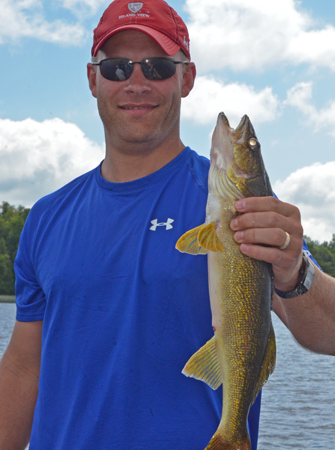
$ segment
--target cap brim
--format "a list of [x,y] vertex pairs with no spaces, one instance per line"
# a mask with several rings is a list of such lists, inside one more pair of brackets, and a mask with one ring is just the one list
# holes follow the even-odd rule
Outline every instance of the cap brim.
[[93,50],[92,56],[95,57],[102,46],[108,39],[117,33],[121,31],[130,30],[137,30],[143,32],[149,36],[165,51],[167,55],[171,56],[175,54],[180,50],[180,46],[177,45],[174,41],[164,34],[152,28],[146,26],[134,24],[130,24],[114,29],[109,33],[102,37],[96,45]]

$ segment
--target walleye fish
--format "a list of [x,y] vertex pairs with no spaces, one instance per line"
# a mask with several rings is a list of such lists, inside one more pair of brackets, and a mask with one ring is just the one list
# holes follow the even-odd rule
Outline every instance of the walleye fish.
[[223,403],[222,416],[217,430],[205,449],[251,450],[251,444],[247,429],[247,419],[249,410],[261,389],[274,369],[276,356],[275,338],[271,320],[271,309],[273,288],[271,264],[253,259],[242,254],[230,228],[230,221],[238,215],[234,207],[234,201],[253,196],[269,196],[273,194],[260,151],[260,146],[249,118],[245,115],[236,129],[231,128],[225,113],[220,113],[213,133],[208,184],[209,188],[206,210],[206,223],[186,233],[178,240],[176,247],[179,251],[194,254],[208,254],[209,289],[214,337],[190,358],[183,370],[184,375],[204,381],[215,390],[223,383]]

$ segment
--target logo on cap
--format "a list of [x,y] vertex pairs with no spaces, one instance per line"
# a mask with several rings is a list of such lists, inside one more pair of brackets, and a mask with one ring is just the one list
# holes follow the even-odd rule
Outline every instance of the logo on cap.
[[138,13],[136,12],[140,11],[143,6],[143,3],[139,2],[134,2],[136,3],[129,3],[128,6],[129,10],[133,13]]

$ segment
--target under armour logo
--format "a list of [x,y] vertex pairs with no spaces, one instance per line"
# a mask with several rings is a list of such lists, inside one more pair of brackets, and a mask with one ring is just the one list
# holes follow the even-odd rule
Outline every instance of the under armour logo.
[[158,223],[158,220],[156,219],[151,221],[152,227],[151,225],[150,230],[155,231],[158,226],[165,226],[166,228],[166,230],[172,229],[174,227],[171,225],[174,221],[174,220],[170,218],[168,218],[166,223]]

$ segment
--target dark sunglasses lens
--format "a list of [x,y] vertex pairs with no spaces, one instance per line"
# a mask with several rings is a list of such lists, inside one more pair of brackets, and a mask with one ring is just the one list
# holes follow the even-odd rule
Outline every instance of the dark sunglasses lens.
[[116,58],[118,59],[106,59],[101,62],[100,67],[101,75],[105,78],[111,81],[122,81],[127,80],[130,76],[132,72],[132,66],[127,59]]
[[176,66],[172,61],[168,59],[158,58],[151,58],[145,60],[141,62],[142,69],[144,76],[150,80],[164,80],[169,78],[173,76],[176,72]]

